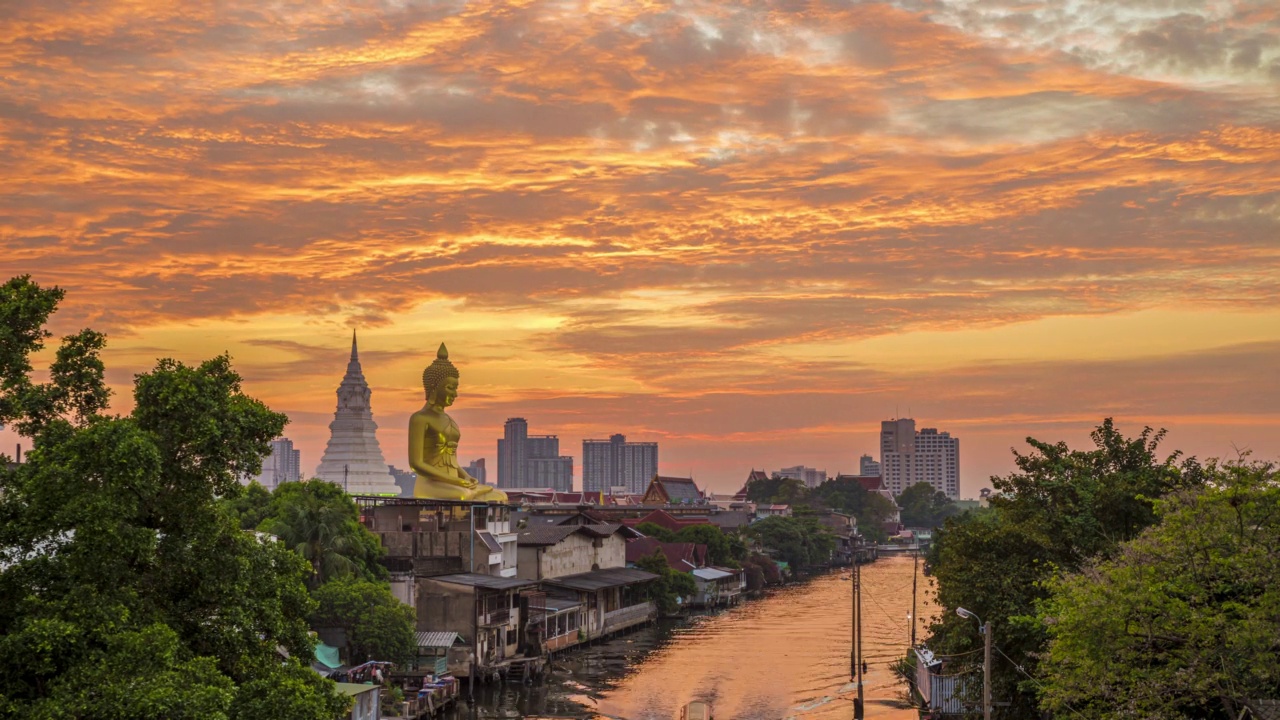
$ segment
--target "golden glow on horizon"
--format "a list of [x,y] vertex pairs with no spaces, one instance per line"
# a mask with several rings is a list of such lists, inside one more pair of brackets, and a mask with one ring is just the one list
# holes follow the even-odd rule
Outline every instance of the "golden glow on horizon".
[[[0,20],[0,88],[8,102],[0,112],[0,270],[69,290],[55,332],[88,325],[107,331],[118,409],[128,409],[128,379],[164,354],[192,361],[230,350],[251,392],[290,414],[307,465],[318,461],[351,326],[359,327],[384,449],[393,465],[401,455],[400,419],[421,404],[414,384],[427,350],[446,339],[463,369],[464,456],[493,456],[492,444],[506,415],[527,415],[537,432],[561,433],[562,451],[577,455],[576,440],[619,432],[663,441],[663,460],[734,490],[745,468],[804,464],[847,468],[875,446],[876,421],[908,405],[929,424],[983,434],[986,425],[1083,429],[1109,412],[1131,422],[1197,427],[1187,450],[1264,443],[1279,416],[1280,310],[1280,8],[1259,0],[1136,12],[1119,0],[1083,0],[1071,13],[1044,1],[1004,8],[970,0],[822,4],[682,2],[270,4],[231,2],[190,8],[136,0],[94,7],[30,2]],[[1024,433],[961,455],[968,479],[1009,468],[1005,449]],[[786,449],[769,439],[782,431],[811,438]]]

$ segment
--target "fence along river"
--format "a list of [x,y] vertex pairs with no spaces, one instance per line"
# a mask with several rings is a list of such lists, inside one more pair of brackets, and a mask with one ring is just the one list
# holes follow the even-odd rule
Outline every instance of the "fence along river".
[[[478,691],[475,715],[461,703],[456,718],[571,718],[587,720],[675,720],[686,703],[695,699],[712,703],[718,720],[851,719],[855,688],[850,679],[851,607],[852,586],[847,569],[774,591],[731,610],[678,622],[667,622],[556,658],[554,672],[544,684],[532,686],[496,686]],[[910,557],[887,557],[862,567],[863,655],[868,665],[865,693],[867,718],[914,719],[918,714],[904,702],[906,688],[887,666],[905,653],[909,640],[913,563]],[[921,637],[935,613],[927,578],[919,576],[917,636]]]

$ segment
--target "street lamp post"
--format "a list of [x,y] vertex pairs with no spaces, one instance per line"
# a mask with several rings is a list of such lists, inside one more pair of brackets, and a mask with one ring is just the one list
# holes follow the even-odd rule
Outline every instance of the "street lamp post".
[[990,622],[983,623],[980,617],[962,607],[957,607],[957,615],[967,619],[976,619],[979,623],[980,632],[984,637],[984,660],[983,711],[984,720],[991,720],[991,671],[993,634]]

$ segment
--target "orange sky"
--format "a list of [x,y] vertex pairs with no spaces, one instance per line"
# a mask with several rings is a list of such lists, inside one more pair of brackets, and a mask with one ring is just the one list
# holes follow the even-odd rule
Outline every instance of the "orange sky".
[[404,467],[404,419],[421,404],[420,371],[443,339],[462,371],[462,458],[493,457],[502,420],[519,414],[580,460],[580,439],[617,433],[661,443],[661,471],[735,490],[749,469],[802,464],[849,472],[875,446],[879,421],[897,413],[960,436],[964,495],[1011,468],[1009,449],[1027,436],[1080,443],[1099,419],[1113,414],[1128,433],[1148,424],[1170,428],[1169,445],[1203,457],[1249,449],[1274,459],[1280,409],[1280,7],[1273,2],[926,0],[890,2],[362,2],[82,3],[52,0],[0,9],[0,274],[26,273],[69,290],[55,333],[88,325],[109,333],[108,363],[118,411],[128,410],[130,377],[166,355],[192,361],[229,350],[251,393],[288,414],[307,469],[319,463],[352,328],[358,327],[386,460]]

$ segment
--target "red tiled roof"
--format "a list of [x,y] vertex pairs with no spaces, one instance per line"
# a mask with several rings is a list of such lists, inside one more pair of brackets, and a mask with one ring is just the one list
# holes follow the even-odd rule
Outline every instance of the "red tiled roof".
[[643,537],[627,542],[626,561],[630,563],[634,563],[659,551],[663,553],[670,567],[685,572],[705,566],[706,554],[706,546],[702,544],[686,543],[664,543],[653,538]]
[[677,518],[661,509],[656,509],[641,518],[626,518],[621,521],[629,527],[635,527],[641,523],[650,522],[676,533],[682,528],[697,525],[711,525],[706,517],[692,518]]

